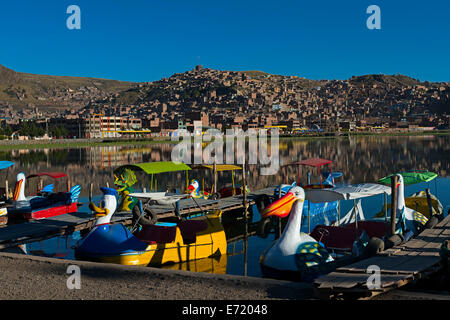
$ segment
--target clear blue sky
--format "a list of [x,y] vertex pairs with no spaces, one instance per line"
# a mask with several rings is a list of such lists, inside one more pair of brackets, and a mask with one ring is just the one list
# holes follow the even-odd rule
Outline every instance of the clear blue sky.
[[[354,75],[377,73],[393,74],[402,73],[424,81],[450,81],[450,0],[351,0],[293,1],[235,0],[220,1],[180,0],[57,0],[21,0],[17,1],[0,1],[0,32],[1,38],[0,63],[17,71],[42,74],[84,76],[133,81],[152,81],[191,69],[198,64],[220,70],[259,70],[276,74],[304,76],[313,79],[346,79]],[[68,30],[66,26],[67,6],[75,4],[81,8],[81,30]],[[381,8],[381,30],[368,30],[366,8],[373,3]]]

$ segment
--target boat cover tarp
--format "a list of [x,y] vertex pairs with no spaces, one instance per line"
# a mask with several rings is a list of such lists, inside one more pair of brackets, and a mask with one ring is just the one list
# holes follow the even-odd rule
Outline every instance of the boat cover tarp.
[[349,200],[356,199],[373,196],[385,193],[389,195],[391,192],[391,188],[383,185],[370,183],[364,183],[366,184],[361,184],[342,186],[337,187],[329,189],[305,189],[306,199],[314,203],[329,202],[341,200]]
[[357,202],[356,206],[355,206],[351,209],[349,211],[344,217],[340,219],[340,225],[350,224],[351,223],[355,222],[355,210],[358,217],[358,221],[366,220],[365,219],[364,213],[362,207],[361,200],[360,198]]

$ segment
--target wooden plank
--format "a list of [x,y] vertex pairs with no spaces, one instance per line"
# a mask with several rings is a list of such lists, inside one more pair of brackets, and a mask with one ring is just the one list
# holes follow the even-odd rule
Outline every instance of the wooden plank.
[[410,272],[414,274],[416,274],[422,272],[431,267],[437,264],[439,264],[441,258],[434,256],[418,255],[407,261],[392,268],[391,270],[396,270],[404,272]]
[[418,253],[407,254],[403,252],[401,252],[395,255],[378,257],[378,256],[367,259],[361,261],[348,266],[336,269],[336,271],[348,271],[365,273],[368,267],[372,265],[376,265],[381,268],[381,272],[390,273],[392,268],[409,260]]
[[[319,290],[328,290],[330,289],[335,291],[338,290],[361,289],[365,290],[370,291],[367,287],[367,282],[371,274],[365,273],[361,273],[355,274],[338,272],[334,272],[324,277],[318,278],[314,283]],[[384,275],[382,274],[380,278],[380,282],[381,288],[379,289],[390,287],[397,287],[397,284],[401,284],[403,285],[406,281],[410,280],[414,277],[410,274],[400,275],[389,275],[391,274]]]

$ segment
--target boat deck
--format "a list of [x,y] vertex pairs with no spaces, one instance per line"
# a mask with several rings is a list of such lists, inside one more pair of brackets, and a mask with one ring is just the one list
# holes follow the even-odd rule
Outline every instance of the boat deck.
[[[243,209],[243,196],[240,195],[230,197],[216,200],[206,199],[195,199],[195,201],[191,198],[180,200],[179,205],[181,215],[202,213],[202,209],[203,211],[219,209],[225,212],[238,209]],[[158,218],[163,218],[173,216],[177,213],[174,205],[151,205],[151,211],[156,214],[157,214]],[[252,205],[256,203],[258,197],[265,195],[273,195],[274,187],[269,187],[257,191],[251,192],[247,195],[247,199],[248,205]]]
[[[395,289],[429,275],[439,270],[440,259],[439,252],[443,241],[450,238],[450,216],[448,216],[432,229],[426,229],[416,237],[406,243],[384,251],[375,256],[344,267],[337,268],[335,271],[316,279],[314,283],[317,296],[323,299],[336,298],[343,295],[356,295],[369,298],[369,297]],[[368,279],[373,273],[367,271],[369,266],[378,266],[380,269],[380,284],[379,288],[373,289],[368,288],[367,283]]]

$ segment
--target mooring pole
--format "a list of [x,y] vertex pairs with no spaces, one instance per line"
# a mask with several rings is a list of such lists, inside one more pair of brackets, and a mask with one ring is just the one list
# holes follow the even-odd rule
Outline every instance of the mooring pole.
[[388,211],[387,208],[387,193],[384,193],[384,202],[383,206],[385,221],[385,233],[388,234],[388,230],[389,228],[387,220]]
[[[217,172],[216,159],[214,159],[213,169],[214,179],[214,188],[213,193],[216,193],[217,191]],[[245,167],[245,163],[244,161],[244,165]]]
[[397,181],[398,179],[396,175],[391,176],[391,228],[390,232],[392,236],[396,234],[396,220],[397,200]]
[[[89,191],[89,200],[90,204],[92,202],[93,192],[93,184],[91,181]],[[93,213],[92,210],[90,211],[92,216]]]
[[357,210],[358,210],[356,202],[356,199],[354,199],[353,202],[353,206],[355,221],[355,231],[356,237],[355,239],[359,238],[358,237],[358,214]]
[[244,237],[244,244],[243,242],[244,250],[244,276],[247,276],[247,251],[248,223],[248,209],[246,185],[247,185],[246,172],[246,167],[245,158],[244,156],[243,167],[243,197],[244,217],[245,228]]
[[431,218],[433,210],[431,196],[429,188],[426,188],[425,190],[427,198],[428,210],[429,214],[429,218]]

